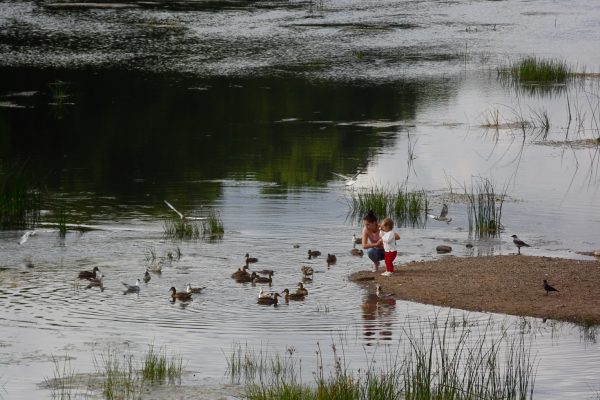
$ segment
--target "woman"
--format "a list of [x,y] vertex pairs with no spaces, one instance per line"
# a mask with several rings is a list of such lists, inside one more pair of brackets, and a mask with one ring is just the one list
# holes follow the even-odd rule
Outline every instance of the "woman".
[[384,260],[385,256],[385,252],[383,246],[383,242],[381,239],[379,234],[380,228],[377,217],[371,209],[363,219],[362,243],[363,249],[365,249],[369,258],[374,262],[372,269],[373,272],[377,272],[381,260]]

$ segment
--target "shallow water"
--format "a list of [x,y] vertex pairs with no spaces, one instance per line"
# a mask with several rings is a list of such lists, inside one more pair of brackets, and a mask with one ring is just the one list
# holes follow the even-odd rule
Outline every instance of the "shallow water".
[[[429,329],[429,319],[445,317],[448,310],[403,301],[367,314],[360,307],[368,291],[346,279],[351,272],[370,267],[366,260],[350,256],[350,237],[361,229],[348,215],[348,191],[332,173],[362,172],[354,189],[406,184],[413,190],[425,189],[432,196],[434,212],[449,201],[452,224],[428,221],[424,227],[399,229],[402,236],[400,262],[436,258],[435,245],[451,244],[454,255],[512,254],[515,250],[510,237],[514,232],[533,246],[522,251],[532,255],[587,258],[576,253],[600,248],[598,147],[574,141],[598,137],[598,79],[583,79],[551,91],[517,88],[496,79],[496,68],[521,55],[559,57],[590,70],[598,70],[599,7],[595,2],[369,2],[339,1],[324,3],[262,3],[208,4],[196,2],[113,9],[61,9],[30,2],[0,2],[0,161],[23,160],[47,194],[45,219],[51,221],[58,209],[67,209],[69,222],[96,228],[83,234],[70,230],[64,239],[49,227],[43,227],[22,246],[17,243],[23,231],[0,231],[0,300],[5,311],[0,318],[0,383],[9,399],[50,397],[39,385],[53,374],[52,356],[70,356],[74,371],[95,373],[93,358],[111,348],[143,354],[151,343],[182,354],[186,367],[185,385],[226,385],[226,356],[235,342],[281,354],[293,346],[310,382],[316,347],[342,340],[353,369],[366,365],[368,357],[400,344],[406,327]],[[589,398],[599,390],[595,331],[564,324],[493,315],[495,336],[506,326],[524,332],[538,363],[535,398]],[[257,268],[275,269],[273,289],[293,288],[299,280],[301,264],[317,269],[307,300],[271,308],[254,304],[259,288],[237,283],[228,276],[241,265],[246,251],[260,259]],[[466,205],[459,195],[481,176],[490,178],[509,195],[503,209],[504,232],[499,238],[477,239],[468,233]],[[204,216],[211,209],[218,211],[226,230],[222,241],[173,241],[163,238],[163,220],[172,215],[162,199],[191,215]],[[151,251],[160,257],[179,248],[183,255],[134,294],[123,295],[121,282],[132,283],[143,274]],[[480,127],[496,109],[506,126],[522,118],[535,122],[535,112],[548,111],[552,124],[547,136],[534,129],[487,129]],[[168,287],[182,289],[187,282],[208,288],[188,304],[168,302]],[[88,289],[76,277],[78,272],[96,266],[104,273],[106,290]],[[328,269],[323,258],[306,260],[309,248],[338,255],[338,263]],[[488,314],[466,314],[474,331],[487,325]],[[49,86],[60,80],[68,98],[58,103]],[[411,148],[416,158],[407,162]],[[567,103],[573,115],[569,125]]]

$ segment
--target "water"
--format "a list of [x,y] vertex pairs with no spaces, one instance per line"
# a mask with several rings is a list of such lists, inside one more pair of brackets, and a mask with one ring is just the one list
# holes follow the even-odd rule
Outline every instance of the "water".
[[[351,174],[361,168],[356,188],[405,184],[413,190],[426,189],[434,198],[434,211],[449,200],[452,224],[429,222],[422,228],[401,228],[401,262],[436,258],[435,245],[449,242],[458,256],[514,253],[510,235],[515,233],[532,245],[526,254],[578,258],[577,252],[599,249],[598,147],[580,142],[598,136],[598,78],[583,79],[551,92],[516,88],[497,79],[495,69],[524,54],[559,59],[597,71],[600,9],[595,2],[362,2],[358,1],[212,4],[193,2],[112,9],[60,9],[28,2],[0,2],[0,162],[25,161],[36,183],[46,191],[45,218],[50,221],[61,208],[67,211],[69,222],[97,228],[85,233],[69,231],[63,239],[52,228],[42,228],[23,245],[17,243],[23,231],[0,232],[0,300],[5,311],[0,318],[0,383],[8,400],[51,397],[39,384],[53,376],[52,356],[70,356],[72,369],[82,373],[95,373],[93,359],[111,348],[143,354],[151,343],[182,354],[186,367],[185,386],[204,385],[228,394],[225,355],[237,342],[278,354],[293,346],[309,381],[318,342],[326,350],[331,343],[342,341],[354,369],[365,365],[368,357],[398,345],[407,326],[429,329],[429,318],[444,318],[448,310],[401,301],[372,315],[360,309],[368,290],[347,280],[349,273],[370,267],[368,261],[350,255],[350,237],[361,229],[348,215],[348,191],[332,172]],[[493,314],[495,336],[503,325],[524,333],[539,364],[535,388],[536,398],[589,398],[599,390],[595,329]],[[509,195],[503,210],[504,233],[498,238],[480,241],[469,236],[465,203],[451,200],[450,192],[461,193],[480,177],[490,178]],[[317,271],[306,300],[270,308],[254,303],[259,288],[234,282],[229,275],[242,265],[246,251],[260,259],[257,268],[275,269],[273,289],[293,288],[301,277],[300,265],[312,265]],[[186,213],[201,216],[217,210],[226,229],[221,241],[173,241],[163,238],[163,220],[172,214],[163,203],[164,198]],[[135,294],[124,295],[121,282],[132,283],[143,274],[151,251],[160,257],[179,248],[183,255]],[[523,118],[535,122],[535,113],[546,109],[552,124],[546,137],[534,129],[487,129],[480,127],[496,109],[505,125]],[[169,302],[168,287],[182,289],[187,282],[208,288],[188,304]],[[75,276],[96,266],[104,273],[106,290],[88,289]],[[338,255],[338,263],[328,269],[323,258],[306,260],[309,248]],[[486,326],[490,315],[470,312],[466,316],[474,331]],[[60,102],[50,88],[57,83],[68,96]]]

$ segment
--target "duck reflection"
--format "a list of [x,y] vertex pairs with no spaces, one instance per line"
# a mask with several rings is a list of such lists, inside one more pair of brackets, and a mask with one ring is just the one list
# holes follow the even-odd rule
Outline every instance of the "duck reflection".
[[391,294],[383,293],[380,285],[376,284],[374,293],[372,290],[365,298],[361,305],[362,315],[364,321],[363,328],[363,333],[369,347],[372,343],[378,340],[392,341],[392,316],[395,311],[395,307],[396,301]]

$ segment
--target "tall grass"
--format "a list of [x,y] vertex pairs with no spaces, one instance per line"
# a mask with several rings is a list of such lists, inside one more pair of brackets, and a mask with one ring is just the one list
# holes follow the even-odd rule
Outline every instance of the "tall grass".
[[143,360],[141,371],[143,378],[147,381],[154,383],[162,383],[167,381],[180,383],[183,370],[183,362],[181,356],[174,356],[168,357],[164,349],[155,350],[153,345],[151,345]]
[[426,220],[426,211],[428,207],[428,199],[426,193],[422,191],[409,192],[405,186],[401,186],[397,188],[390,188],[376,186],[366,189],[353,191],[346,199],[352,219],[361,219],[369,210],[373,210],[377,216],[393,216],[398,226],[423,226]]
[[500,193],[498,193],[492,180],[485,178],[479,178],[479,180],[471,184],[470,191],[465,186],[465,194],[468,202],[467,209],[467,213],[469,228],[469,233],[474,232],[478,237],[495,236],[499,234],[502,228],[501,220],[502,216],[502,207],[506,194],[505,189]]
[[513,63],[508,70],[502,73],[508,73],[516,80],[520,82],[554,83],[561,82],[565,82],[573,73],[570,69],[565,61],[556,59],[551,59],[547,60],[535,57],[525,57]]
[[211,210],[208,215],[206,220],[202,223],[202,235],[210,239],[219,239],[223,237],[224,231],[224,226],[220,218],[219,214]]
[[200,238],[200,234],[201,230],[198,224],[192,222],[188,222],[178,218],[171,218],[163,221],[163,232],[165,237],[169,238],[174,239],[174,238],[182,240],[187,239],[196,239]]
[[[52,399],[61,400],[71,400],[79,397],[83,397],[82,395],[77,389],[80,383],[78,379],[76,379],[74,370],[71,367],[70,362],[67,356],[62,363],[56,356],[52,355],[52,361],[54,365],[54,370],[53,377],[44,379],[45,386],[50,389]],[[2,398],[1,393],[0,398]]]
[[287,357],[277,356],[278,362],[272,364],[245,383],[245,397],[250,400],[293,399],[311,400],[340,399],[362,400],[393,399],[416,400],[462,400],[483,399],[524,400],[532,398],[535,379],[535,359],[527,348],[523,335],[518,334],[508,335],[506,330],[502,330],[496,337],[492,338],[490,323],[475,335],[468,326],[457,332],[448,319],[439,325],[437,320],[432,321],[430,326],[423,326],[416,332],[405,330],[401,342],[406,346],[402,354],[390,354],[380,367],[374,362],[369,363],[366,371],[352,371],[346,362],[344,355],[332,344],[332,362],[324,362],[322,349],[317,345],[317,364],[313,383],[302,382],[301,362],[291,354]]
[[105,400],[137,400],[142,399],[143,385],[143,377],[135,367],[135,363],[132,354],[118,354],[116,350],[109,349],[108,353],[100,355],[100,360],[95,359],[96,367],[98,371],[104,378],[102,382],[102,394]]
[[34,226],[38,223],[40,218],[41,196],[39,192],[34,189],[26,171],[25,164],[17,164],[3,168],[0,165],[0,229],[20,229]]

